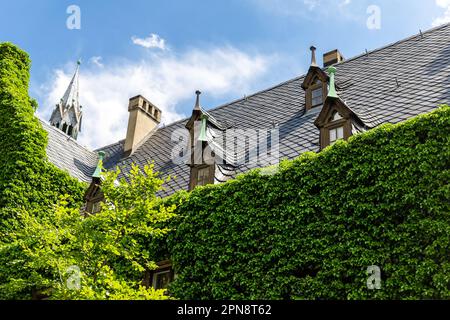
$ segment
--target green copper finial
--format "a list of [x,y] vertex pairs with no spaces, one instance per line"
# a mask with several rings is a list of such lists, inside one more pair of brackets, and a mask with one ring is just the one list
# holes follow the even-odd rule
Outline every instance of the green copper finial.
[[96,168],[92,176],[94,178],[100,178],[101,176],[102,171],[103,167],[103,160],[105,156],[105,152],[101,151],[99,152],[98,153],[98,163]]
[[328,72],[330,77],[330,81],[329,88],[328,97],[337,98],[339,98],[338,97],[335,86],[335,78],[336,68],[332,66],[331,65],[328,69]]
[[206,134],[206,129],[207,121],[208,117],[206,115],[202,115],[201,118],[202,123],[201,124],[201,128],[199,137],[199,141],[207,141]]
[[81,59],[78,59],[77,61],[77,65],[80,65],[81,63]]

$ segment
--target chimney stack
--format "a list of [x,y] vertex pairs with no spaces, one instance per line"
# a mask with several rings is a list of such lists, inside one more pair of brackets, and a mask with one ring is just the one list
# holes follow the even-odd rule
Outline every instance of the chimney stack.
[[340,51],[336,49],[334,50],[324,54],[323,57],[323,63],[324,67],[327,67],[337,63],[339,63],[345,60],[344,56],[339,52]]
[[128,108],[129,116],[126,139],[124,145],[124,154],[127,156],[134,152],[137,146],[151,131],[157,127],[161,120],[161,110],[154,105],[141,95],[130,98]]

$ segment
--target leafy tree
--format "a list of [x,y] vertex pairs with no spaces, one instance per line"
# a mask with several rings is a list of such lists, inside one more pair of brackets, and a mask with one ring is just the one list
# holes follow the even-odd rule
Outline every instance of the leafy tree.
[[146,271],[158,268],[152,260],[152,253],[147,248],[148,242],[161,237],[170,230],[163,225],[174,216],[175,205],[164,206],[154,193],[161,189],[164,182],[153,170],[153,165],[146,165],[142,170],[134,165],[127,180],[116,181],[120,171],[108,172],[103,174],[102,189],[106,200],[99,213],[85,218],[80,211],[69,206],[70,200],[68,196],[63,197],[53,211],[40,217],[23,210],[20,214],[21,230],[17,229],[9,235],[11,240],[0,244],[0,257],[4,258],[14,256],[18,258],[9,262],[11,269],[21,268],[27,276],[19,278],[9,277],[8,282],[0,286],[0,291],[10,298],[23,297],[23,288],[32,286],[35,290],[34,297],[47,296],[53,299],[167,299],[163,290],[154,290],[143,286],[142,281]]

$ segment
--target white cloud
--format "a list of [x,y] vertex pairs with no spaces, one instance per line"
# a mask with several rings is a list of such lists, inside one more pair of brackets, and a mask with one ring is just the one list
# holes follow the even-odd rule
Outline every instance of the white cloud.
[[[185,110],[193,106],[195,97],[194,91],[199,88],[206,95],[221,97],[231,95],[240,96],[253,90],[252,84],[265,74],[269,66],[269,57],[261,55],[250,55],[232,47],[218,47],[207,50],[191,50],[181,54],[167,51],[163,54],[150,54],[139,61],[123,60],[108,64],[101,68],[82,65],[80,71],[80,98],[84,113],[81,133],[78,139],[80,143],[91,148],[97,148],[125,138],[128,116],[127,106],[129,98],[138,94],[142,94],[162,110],[162,123],[168,124],[187,116],[176,110],[176,106],[185,105]],[[68,85],[75,68],[74,62],[64,68],[55,70],[52,78],[37,91],[41,105],[37,114],[43,119],[48,119],[55,105],[59,101]],[[204,106],[209,108],[214,106]]]
[[139,38],[135,36],[132,37],[132,42],[137,45],[147,48],[157,48],[162,50],[166,50],[166,44],[165,40],[158,35],[151,33],[149,37],[145,38]]
[[441,25],[450,22],[450,0],[436,0],[436,5],[440,7],[445,9],[444,15],[440,17],[434,19],[432,23],[433,27]]
[[90,63],[91,63],[97,66],[98,67],[103,67],[105,66],[101,63],[102,57],[100,56],[94,56],[89,59]]

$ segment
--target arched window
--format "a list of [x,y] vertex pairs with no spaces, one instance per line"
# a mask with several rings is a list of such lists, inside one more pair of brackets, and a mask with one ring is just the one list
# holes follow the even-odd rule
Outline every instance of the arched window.
[[66,133],[67,129],[67,125],[68,124],[64,123],[61,130],[65,133]]

